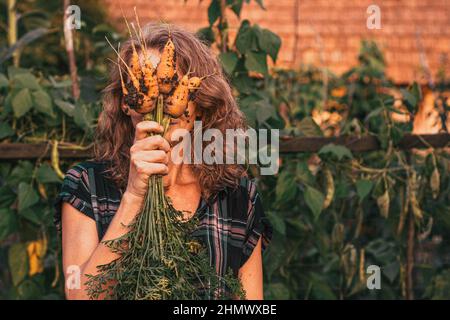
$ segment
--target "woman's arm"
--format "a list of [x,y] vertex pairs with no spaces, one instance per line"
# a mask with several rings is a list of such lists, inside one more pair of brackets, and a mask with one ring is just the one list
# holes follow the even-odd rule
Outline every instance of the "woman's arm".
[[245,263],[239,270],[239,277],[246,295],[246,299],[251,300],[263,300],[263,277],[262,258],[261,237],[257,244],[252,253],[248,259]]
[[[114,253],[107,247],[98,240],[98,238],[95,221],[85,215],[67,203],[63,203],[62,210],[62,235],[63,257],[63,266],[66,281],[69,280],[65,287],[66,299],[89,299],[86,289],[85,283],[87,280],[86,274],[97,275],[97,266],[111,262],[119,256]],[[109,240],[117,238],[125,234],[128,231],[126,225],[130,224],[140,208],[141,199],[129,193],[125,192],[123,196],[119,207],[103,239],[101,240]],[[70,277],[79,276],[67,272],[73,270],[70,266],[76,266],[80,272],[80,277],[79,281],[70,282]],[[71,283],[80,283],[79,288],[71,288]]]
[[[126,226],[130,224],[139,211],[148,187],[148,180],[151,175],[168,173],[168,157],[167,153],[170,149],[169,143],[160,135],[147,136],[149,132],[160,133],[164,130],[158,123],[150,121],[142,121],[136,125],[135,141],[130,150],[130,165],[127,188],[122,197],[120,205],[111,222],[102,240],[113,240],[125,234],[129,230]],[[97,266],[108,263],[119,257],[114,253],[98,239],[95,221],[67,203],[63,203],[62,210],[62,248],[64,273],[66,280],[65,290],[67,299],[89,299],[85,283],[87,279],[86,274],[97,275]],[[79,281],[70,281],[75,275],[71,273],[74,269],[70,266],[78,267],[80,277]],[[78,288],[72,288],[72,283],[80,284]]]

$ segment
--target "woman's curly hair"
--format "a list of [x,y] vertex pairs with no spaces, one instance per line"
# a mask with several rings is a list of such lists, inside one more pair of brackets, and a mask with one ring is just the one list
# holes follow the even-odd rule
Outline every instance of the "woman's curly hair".
[[[205,78],[202,82],[201,88],[197,93],[194,100],[202,115],[202,130],[213,128],[220,130],[225,137],[226,129],[246,129],[244,116],[239,109],[226,76],[224,75],[220,64],[212,50],[193,33],[176,26],[158,23],[146,25],[143,29],[143,37],[148,48],[158,49],[161,53],[169,37],[169,31],[176,48],[176,60],[178,72],[185,75],[189,70],[194,71],[192,76],[214,75]],[[103,90],[103,109],[100,115],[96,131],[95,156],[95,161],[106,161],[110,163],[107,173],[120,189],[124,189],[127,183],[129,167],[130,149],[134,140],[134,128],[130,117],[125,114],[121,108],[123,98],[121,88],[119,69],[116,65],[111,65],[110,84]],[[193,173],[198,177],[202,192],[202,196],[208,198],[226,187],[236,187],[241,177],[246,174],[243,166],[235,164],[192,164]],[[138,39],[130,39],[121,44],[120,56],[128,63],[131,57],[132,51],[131,41],[134,41],[136,48],[141,50]]]

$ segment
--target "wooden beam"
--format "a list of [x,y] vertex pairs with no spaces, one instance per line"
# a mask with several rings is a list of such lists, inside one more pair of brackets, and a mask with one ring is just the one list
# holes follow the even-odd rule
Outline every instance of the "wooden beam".
[[[372,136],[357,137],[347,136],[342,136],[338,137],[331,137],[327,138],[319,137],[306,137],[282,138],[280,142],[280,153],[318,152],[323,146],[331,143],[345,146],[353,152],[366,152],[380,149],[380,143],[376,137]],[[45,158],[50,158],[51,145],[43,143],[37,144],[15,143],[0,143],[0,160],[11,160]],[[435,148],[441,148],[450,146],[450,133],[441,133],[430,135],[405,135],[398,145],[398,148],[405,150],[415,148],[427,148],[431,146]],[[77,150],[67,149],[59,147],[59,157],[69,159],[87,159],[93,157],[93,147],[86,150]]]
[[450,133],[440,133],[438,134],[416,135],[405,135],[398,145],[399,148],[405,150],[415,148],[428,148],[430,145],[435,148],[442,148],[450,146]]
[[[379,140],[374,136],[355,137],[349,136],[341,136],[328,138],[316,137],[299,137],[283,139],[280,142],[280,153],[287,153],[310,152],[318,152],[323,146],[331,143],[345,146],[353,152],[364,152],[378,150],[381,148]],[[450,133],[442,133],[438,134],[415,135],[406,134],[396,147],[405,150],[415,148],[427,148],[431,146],[435,148],[442,148],[450,145]]]
[[362,138],[347,136],[341,136],[339,137],[331,137],[327,138],[319,137],[295,137],[280,141],[280,153],[318,152],[323,146],[331,143],[333,144],[346,146],[346,147],[355,152],[362,152],[380,149],[380,143],[375,137],[371,136],[360,137]]
[[[21,143],[2,143],[0,146],[0,160],[8,160],[31,159],[44,158],[48,159],[51,155],[51,145],[44,143],[35,144]],[[80,150],[66,149],[59,147],[58,149],[60,158],[79,159],[85,159],[93,157],[93,152],[92,148],[85,150]]]

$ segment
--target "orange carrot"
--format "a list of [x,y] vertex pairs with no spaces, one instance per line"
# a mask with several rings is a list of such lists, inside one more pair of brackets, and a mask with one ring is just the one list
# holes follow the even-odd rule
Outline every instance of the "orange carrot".
[[165,113],[166,113],[175,118],[180,117],[186,110],[189,98],[189,88],[188,90],[189,80],[188,75],[184,75],[178,85],[174,91],[165,107]]
[[160,62],[157,67],[157,74],[158,82],[160,86],[160,92],[167,94],[170,92],[173,87],[174,81],[174,76],[176,75],[175,60],[174,61],[175,55],[175,46],[171,38],[170,31],[169,36],[167,43],[166,43],[162,53]]

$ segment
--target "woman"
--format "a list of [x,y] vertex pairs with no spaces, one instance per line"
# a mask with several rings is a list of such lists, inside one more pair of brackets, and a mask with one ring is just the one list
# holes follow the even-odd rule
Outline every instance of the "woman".
[[[161,137],[162,127],[155,122],[142,120],[142,115],[130,109],[123,101],[118,67],[111,72],[111,83],[104,91],[103,110],[99,118],[96,138],[95,159],[75,166],[68,171],[56,204],[56,224],[62,231],[63,265],[68,281],[74,270],[79,270],[81,275],[79,286],[66,286],[67,299],[88,299],[85,284],[87,274],[96,274],[98,265],[106,264],[118,257],[100,242],[117,238],[127,232],[127,226],[139,212],[146,192],[148,180],[151,175],[162,175],[166,194],[170,197],[175,208],[186,213],[184,218],[188,219],[195,215],[200,219],[195,234],[206,245],[211,263],[219,275],[224,275],[230,268],[240,279],[247,299],[263,299],[262,274],[262,251],[271,239],[271,227],[264,215],[259,196],[252,181],[246,178],[244,167],[233,164],[185,164],[171,161],[170,150],[177,141],[170,140],[175,129],[185,129],[192,133],[194,121],[202,121],[203,130],[213,128],[220,130],[245,128],[245,122],[232,95],[231,89],[221,71],[220,65],[210,49],[193,34],[174,26],[160,25],[148,25],[143,32],[149,54],[157,60],[167,40],[169,28],[176,48],[177,71],[179,78],[190,70],[196,76],[211,75],[204,79],[193,103],[188,106],[189,112],[172,122],[166,135]],[[122,45],[120,55],[128,64],[132,52],[130,40]],[[149,132],[157,135],[148,137]]]

